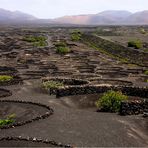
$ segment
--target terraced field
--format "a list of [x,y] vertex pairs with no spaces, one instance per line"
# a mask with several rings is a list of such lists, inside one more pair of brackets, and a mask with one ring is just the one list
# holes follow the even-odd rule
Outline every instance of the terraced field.
[[[146,72],[148,69],[148,53],[142,50],[137,50],[127,47],[123,44],[118,42],[111,42],[102,35],[96,33],[97,27],[71,28],[62,27],[44,28],[40,28],[4,28],[0,30],[0,76],[12,76],[11,80],[0,80],[0,119],[7,119],[8,115],[15,114],[14,121],[12,124],[1,126],[0,139],[0,146],[27,146],[55,147],[61,146],[63,147],[96,146],[107,147],[105,146],[118,147],[148,147],[148,118],[146,117],[148,113],[148,76]],[[129,96],[128,101],[135,103],[134,108],[127,108],[128,112],[128,116],[122,116],[118,113],[98,112],[95,103],[102,95],[101,94],[110,90],[120,91]],[[74,41],[71,37],[71,32],[75,32],[78,28],[81,35],[80,40]],[[54,81],[54,89],[45,89],[42,84]],[[65,53],[57,51],[59,47],[63,49],[69,49]],[[124,30],[119,27],[117,31],[121,33]],[[127,27],[126,30],[132,30],[132,27]],[[113,35],[117,37],[118,33]],[[140,102],[138,105],[135,102]],[[55,88],[58,84],[59,87]]]

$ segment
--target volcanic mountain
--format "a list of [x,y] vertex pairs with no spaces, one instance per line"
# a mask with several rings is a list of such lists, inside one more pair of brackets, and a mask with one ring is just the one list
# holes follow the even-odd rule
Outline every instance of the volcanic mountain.
[[10,23],[8,24],[15,23],[25,23],[50,24],[68,24],[87,25],[128,25],[148,25],[148,10],[143,11],[139,12],[133,13],[127,11],[121,10],[114,10],[104,11],[97,14],[76,15],[74,16],[66,16],[58,18],[52,19],[39,19],[29,14],[24,13],[19,11],[11,11],[3,9],[0,9],[0,23]]

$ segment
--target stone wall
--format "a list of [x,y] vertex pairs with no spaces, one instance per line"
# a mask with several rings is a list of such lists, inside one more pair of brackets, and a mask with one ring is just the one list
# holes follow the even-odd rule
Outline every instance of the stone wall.
[[133,87],[127,86],[109,86],[101,85],[103,86],[91,85],[86,85],[82,86],[69,86],[61,88],[56,91],[57,95],[57,97],[67,96],[72,95],[78,95],[87,94],[102,93],[107,92],[109,90],[121,91],[127,95],[131,96],[135,96],[144,98],[148,98],[148,88]]
[[29,104],[40,106],[45,108],[48,109],[48,112],[47,112],[42,115],[36,116],[38,117],[32,117],[34,118],[24,121],[16,122],[9,125],[0,126],[0,129],[5,129],[14,128],[18,126],[27,125],[25,124],[31,123],[35,121],[36,121],[47,118],[48,117],[54,113],[54,110],[52,109],[48,106],[40,103],[36,103],[27,101],[17,100],[0,100],[0,102],[16,103],[20,103]]
[[142,113],[147,112],[148,114],[148,100],[138,100],[134,101],[130,101],[122,102],[121,105],[120,111],[120,115],[133,115],[144,114]]
[[80,85],[84,85],[89,83],[89,81],[80,79],[67,78],[63,77],[46,77],[48,78],[44,78],[43,77],[42,82],[48,81],[52,81],[50,80],[55,81],[61,82],[65,85],[75,85],[73,86]]
[[119,58],[127,60],[132,63],[135,63],[141,65],[145,65],[145,67],[148,63],[147,62],[148,57],[148,53],[141,52],[138,50],[126,47],[123,46],[114,42],[109,41],[101,38],[97,36],[89,34],[83,34],[82,36],[82,40],[86,43],[96,47],[99,49],[99,48],[104,51],[110,54]]
[[72,95],[79,95],[88,94],[99,93],[103,93],[113,88],[111,87],[105,86],[99,87],[101,86],[97,87],[99,86],[94,86],[84,85],[86,86],[82,86],[72,87],[72,86],[61,88],[57,90],[57,97],[67,96]]

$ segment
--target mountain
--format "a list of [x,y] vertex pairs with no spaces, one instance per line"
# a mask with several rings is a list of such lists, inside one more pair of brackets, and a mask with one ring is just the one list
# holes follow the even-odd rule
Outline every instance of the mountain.
[[115,24],[119,22],[121,22],[125,19],[131,15],[132,15],[132,13],[127,11],[115,10],[111,10],[109,11],[104,11],[93,16],[92,17],[90,20],[90,23],[95,24],[105,24],[103,23],[110,24]]
[[132,13],[127,11],[113,10],[109,10],[111,11],[104,11],[100,13],[96,14],[88,15],[83,15],[71,16],[67,16],[55,19],[53,20],[58,23],[62,23],[79,24],[88,24],[92,25],[103,24],[114,24],[118,23],[122,21],[131,15],[132,15]]
[[68,24],[87,25],[123,25],[121,24],[128,25],[148,25],[148,10],[147,10],[140,12],[132,13],[127,11],[121,10],[110,10],[101,12],[97,14],[80,15],[70,16],[66,16],[58,18],[52,19],[39,19],[31,15],[18,11],[11,11],[3,9],[0,9],[0,23],[10,24],[12,23],[19,24],[17,23],[28,24],[28,23],[35,24]]
[[132,14],[132,13],[128,11],[118,10],[107,10],[109,11],[104,11],[97,14],[97,15],[105,17],[114,19],[114,20],[118,19],[122,19],[126,18]]
[[93,25],[123,25],[121,24],[130,25],[147,24],[148,26],[148,11],[144,11],[135,13],[132,13],[128,11],[118,10],[111,10],[107,11],[104,11],[97,14],[87,15],[68,16],[67,16],[55,19],[53,20],[57,23],[63,23],[76,24]]
[[131,15],[124,20],[125,23],[130,24],[144,24],[148,25],[148,10],[146,10],[144,11],[138,12]]
[[14,11],[14,12],[3,9],[0,9],[0,22],[4,21],[2,22],[7,21],[27,21],[25,20],[29,21],[37,19],[37,18],[31,15],[24,13],[23,13],[19,11]]
[[91,20],[89,19],[93,16],[91,15],[79,15],[75,16],[66,16],[59,18],[54,19],[54,21],[58,23],[71,24],[85,24]]

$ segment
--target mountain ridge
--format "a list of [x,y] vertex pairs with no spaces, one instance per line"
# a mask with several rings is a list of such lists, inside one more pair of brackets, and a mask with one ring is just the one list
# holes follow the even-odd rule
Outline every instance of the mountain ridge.
[[40,19],[29,14],[21,12],[22,11],[11,11],[0,8],[0,23],[39,23],[44,24],[44,23],[48,24],[52,23],[59,24],[65,24],[84,25],[118,25],[122,24],[127,25],[148,25],[148,10],[141,11],[134,13],[128,12],[130,11],[120,10],[109,10],[100,12],[96,14],[89,14],[73,15],[60,17],[53,19]]
[[38,19],[32,15],[24,13],[20,11],[11,11],[0,8],[0,21],[4,21],[7,20],[5,21],[11,20],[9,21],[13,20],[11,21],[16,20],[21,20],[19,21],[24,20],[33,20]]

